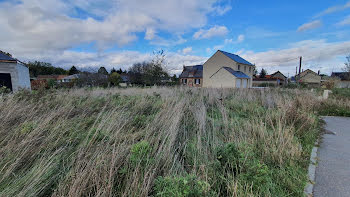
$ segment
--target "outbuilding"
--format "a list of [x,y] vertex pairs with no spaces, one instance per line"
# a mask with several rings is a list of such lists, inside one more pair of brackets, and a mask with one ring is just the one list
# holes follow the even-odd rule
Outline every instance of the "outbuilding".
[[5,87],[10,89],[11,91],[15,92],[19,90],[24,89],[31,90],[29,71],[28,67],[23,63],[16,59],[0,51],[0,87]]

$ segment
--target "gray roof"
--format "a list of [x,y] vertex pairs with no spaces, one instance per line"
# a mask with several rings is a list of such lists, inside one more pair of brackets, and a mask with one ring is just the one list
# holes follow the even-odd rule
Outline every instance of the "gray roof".
[[254,65],[252,64],[238,55],[230,53],[220,50],[218,50],[228,57],[236,62],[252,66]]
[[5,61],[17,61],[17,60],[9,56],[2,52],[0,52],[0,60]]
[[79,78],[79,74],[74,74],[69,76],[62,78],[66,80],[78,79]]
[[236,71],[229,67],[222,67],[233,75],[238,78],[250,79],[250,77],[244,73],[240,71]]
[[185,66],[183,71],[180,75],[179,77],[182,78],[202,78],[203,76],[203,65],[195,65],[193,66]]

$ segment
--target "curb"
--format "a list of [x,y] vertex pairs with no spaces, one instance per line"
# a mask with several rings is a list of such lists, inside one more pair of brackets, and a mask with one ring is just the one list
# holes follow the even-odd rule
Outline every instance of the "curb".
[[313,195],[313,189],[315,182],[315,178],[316,164],[317,160],[318,140],[317,140],[314,147],[313,147],[310,158],[310,163],[308,169],[308,182],[304,189],[305,196],[310,197],[314,196]]

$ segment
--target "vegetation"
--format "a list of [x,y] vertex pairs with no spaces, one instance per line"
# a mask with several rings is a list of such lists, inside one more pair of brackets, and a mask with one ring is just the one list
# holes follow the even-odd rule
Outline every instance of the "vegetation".
[[307,168],[309,161],[309,154],[319,134],[319,111],[323,105],[336,105],[341,108],[350,109],[349,100],[338,101],[333,99],[323,101],[318,99],[316,93],[307,90],[289,89],[249,90],[172,88],[116,89],[82,89],[50,90],[42,92],[21,92],[0,97],[0,118],[3,122],[0,126],[0,196],[303,196],[303,189],[307,181]]
[[63,75],[67,74],[67,71],[65,69],[52,66],[50,63],[36,61],[34,62],[28,62],[26,65],[28,66],[31,78],[32,77],[36,77],[39,75]]
[[265,78],[266,74],[267,76],[267,71],[263,68],[262,68],[259,74],[259,78]]

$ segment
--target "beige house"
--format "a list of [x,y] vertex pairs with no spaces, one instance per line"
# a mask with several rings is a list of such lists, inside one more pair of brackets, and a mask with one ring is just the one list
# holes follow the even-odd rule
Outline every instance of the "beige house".
[[304,71],[303,72],[296,76],[297,81],[300,83],[304,84],[317,86],[321,84],[321,76],[315,72],[309,69],[308,69]]
[[223,88],[247,88],[252,87],[252,78],[254,71],[254,65],[237,55],[229,53],[224,51],[218,50],[215,54],[204,63],[203,68],[203,82],[202,87]]

